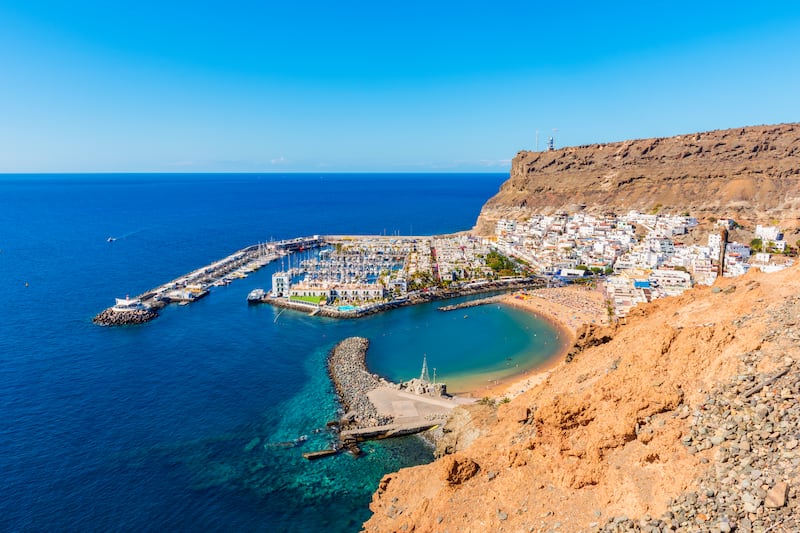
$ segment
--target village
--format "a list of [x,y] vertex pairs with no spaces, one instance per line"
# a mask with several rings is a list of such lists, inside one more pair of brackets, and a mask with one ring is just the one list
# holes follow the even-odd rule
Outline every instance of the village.
[[[790,266],[794,261],[786,256],[791,249],[778,226],[756,225],[751,234],[753,238],[747,244],[728,239],[733,230],[742,235],[743,230],[735,220],[728,218],[706,220],[708,232],[702,232],[697,219],[688,215],[647,214],[631,211],[621,216],[611,213],[600,216],[577,214],[536,215],[524,222],[503,219],[497,222],[496,233],[491,245],[503,254],[525,262],[538,274],[568,281],[581,281],[596,275],[604,275],[604,288],[611,311],[617,318],[624,317],[637,304],[658,298],[679,294],[696,284],[711,285],[718,276],[733,277],[743,275],[751,268],[774,272]],[[707,238],[703,242],[689,243],[696,240],[698,234]]]
[[[329,313],[356,313],[414,301],[438,291],[461,293],[479,292],[488,288],[503,288],[504,283],[536,276],[551,285],[570,283],[595,283],[600,278],[610,314],[623,319],[636,304],[679,294],[695,285],[712,285],[718,277],[738,277],[753,267],[765,272],[775,272],[792,265],[791,248],[778,226],[756,225],[748,231],[731,218],[707,219],[702,224],[688,214],[674,215],[631,211],[623,215],[608,213],[599,216],[584,213],[572,214],[535,215],[526,221],[502,219],[497,222],[495,236],[482,237],[466,234],[443,236],[328,236],[314,253],[273,274],[271,291],[255,290],[250,301],[265,301],[313,310],[323,308]],[[749,236],[748,242],[738,242],[734,236],[744,240],[743,234]]]

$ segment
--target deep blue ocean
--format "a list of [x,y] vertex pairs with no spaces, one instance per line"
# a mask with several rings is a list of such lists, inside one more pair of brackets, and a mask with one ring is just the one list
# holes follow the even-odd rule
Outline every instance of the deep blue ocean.
[[[246,303],[246,294],[255,287],[268,288],[276,263],[226,287],[215,288],[207,298],[188,306],[170,306],[154,321],[137,327],[107,328],[92,325],[92,316],[127,294],[135,295],[254,243],[314,234],[435,234],[471,229],[483,203],[497,191],[506,174],[457,174],[117,175],[0,175],[0,487],[0,531],[357,531],[369,514],[368,504],[381,476],[391,471],[432,460],[431,450],[415,437],[364,445],[365,456],[357,459],[345,454],[314,462],[305,461],[300,453],[327,447],[331,437],[326,431],[314,432],[336,416],[338,406],[324,366],[327,353],[341,339],[358,334],[372,340],[367,362],[372,370],[395,380],[418,376],[424,352],[440,379],[457,384],[467,376],[491,379],[518,367],[529,367],[550,355],[557,345],[553,330],[525,313],[498,305],[472,308],[466,321],[460,313],[440,313],[436,304],[405,308],[353,321],[335,321]],[[287,445],[303,434],[310,437],[298,446]]]

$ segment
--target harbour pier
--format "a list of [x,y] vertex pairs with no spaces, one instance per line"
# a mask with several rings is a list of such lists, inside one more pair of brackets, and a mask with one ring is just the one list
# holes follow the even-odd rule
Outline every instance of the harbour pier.
[[500,302],[506,297],[506,293],[499,295],[491,296],[484,298],[464,302],[457,304],[438,307],[438,310],[445,312],[467,308],[490,304]]
[[370,373],[366,367],[365,359],[369,342],[366,338],[352,337],[342,341],[331,351],[328,361],[328,370],[344,411],[340,419],[329,424],[339,428],[339,437],[332,449],[304,454],[307,459],[315,459],[333,454],[344,449],[358,456],[360,442],[410,435],[426,431],[444,423],[452,409],[473,400],[447,396],[445,384],[429,382],[425,363],[420,378],[397,384]]
[[170,303],[189,304],[208,295],[211,287],[226,285],[237,279],[242,278],[283,256],[302,250],[316,248],[325,243],[319,235],[268,243],[261,243],[249,246],[211,264],[202,267],[132,298],[117,299],[116,304],[104,310],[95,316],[93,320],[94,324],[110,326],[139,324],[153,319],[158,316],[158,311]]

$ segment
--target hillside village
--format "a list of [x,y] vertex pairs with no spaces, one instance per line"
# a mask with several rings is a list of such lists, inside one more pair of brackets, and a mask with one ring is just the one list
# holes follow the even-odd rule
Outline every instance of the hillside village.
[[743,243],[728,240],[729,232],[740,227],[736,221],[728,218],[708,220],[714,226],[706,232],[705,244],[685,244],[690,233],[703,235],[698,220],[688,215],[646,214],[633,210],[621,216],[611,213],[602,215],[576,214],[535,215],[523,222],[506,219],[498,220],[492,245],[500,252],[528,263],[539,274],[572,280],[581,279],[593,273],[606,275],[605,290],[616,317],[625,317],[631,308],[640,303],[667,296],[677,295],[697,284],[710,285],[719,277],[738,277],[753,267],[766,272],[774,272],[790,266],[793,260],[785,256],[792,250],[778,226],[755,225],[751,242]]

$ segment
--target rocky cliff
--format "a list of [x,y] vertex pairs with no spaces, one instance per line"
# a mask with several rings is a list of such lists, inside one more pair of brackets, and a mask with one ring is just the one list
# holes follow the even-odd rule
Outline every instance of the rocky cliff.
[[454,418],[464,432],[452,427],[443,457],[430,464],[407,469],[385,476],[372,500],[373,517],[364,525],[365,531],[634,531],[800,531],[800,506],[797,500],[800,469],[800,265],[768,276],[754,271],[741,278],[720,280],[714,288],[698,287],[678,297],[659,300],[633,310],[625,325],[601,332],[604,343],[589,343],[553,371],[545,381],[506,404],[473,407]]
[[522,220],[534,213],[545,213],[564,210],[571,212],[583,209],[593,211],[638,209],[643,212],[658,210],[675,213],[688,212],[695,216],[730,216],[756,222],[777,222],[794,227],[800,214],[800,123],[714,131],[685,135],[565,148],[546,152],[521,152],[514,158],[509,178],[483,208],[475,229],[480,234],[493,234],[495,221],[501,218]]

